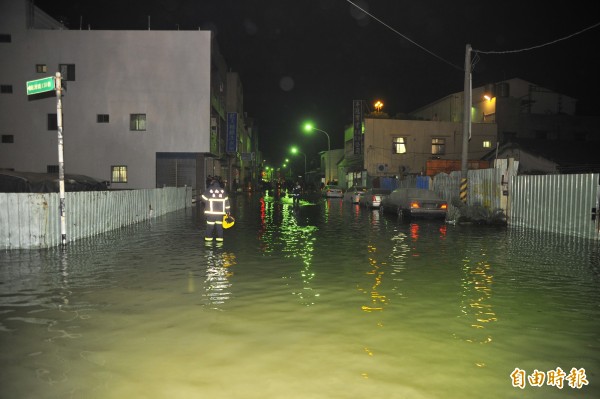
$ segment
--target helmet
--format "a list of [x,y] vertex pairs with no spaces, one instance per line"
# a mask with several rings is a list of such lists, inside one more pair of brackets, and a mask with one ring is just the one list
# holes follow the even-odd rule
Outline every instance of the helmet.
[[235,219],[230,215],[224,215],[223,218],[222,224],[223,228],[227,229],[233,226],[235,222]]

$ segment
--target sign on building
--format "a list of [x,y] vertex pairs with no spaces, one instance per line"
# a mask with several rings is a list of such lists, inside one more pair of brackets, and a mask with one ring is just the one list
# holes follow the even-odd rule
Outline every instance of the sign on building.
[[362,100],[354,100],[353,103],[353,152],[356,156],[362,154],[362,135],[363,113]]
[[228,153],[233,153],[237,152],[237,112],[227,112],[227,129],[226,152]]

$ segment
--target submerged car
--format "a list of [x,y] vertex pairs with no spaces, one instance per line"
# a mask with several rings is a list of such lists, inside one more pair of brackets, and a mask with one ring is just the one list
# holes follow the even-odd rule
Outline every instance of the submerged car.
[[326,185],[322,190],[322,195],[327,198],[342,198],[343,196],[343,191],[341,187],[336,185]]
[[379,208],[381,200],[390,194],[392,190],[380,188],[371,188],[366,191],[363,196],[361,196],[359,204],[368,208]]
[[344,193],[343,200],[345,202],[349,202],[353,204],[358,204],[360,201],[360,199],[364,194],[367,190],[367,188],[362,186],[354,186],[350,188]]
[[401,217],[411,217],[434,218],[446,219],[448,207],[447,201],[443,199],[435,192],[427,189],[417,188],[399,188],[394,190],[384,199],[380,205],[380,211],[383,212],[395,214]]

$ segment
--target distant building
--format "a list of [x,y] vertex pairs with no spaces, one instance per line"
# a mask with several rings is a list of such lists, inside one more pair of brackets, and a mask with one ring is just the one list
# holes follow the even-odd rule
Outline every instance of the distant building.
[[[496,123],[498,127],[498,138],[501,145],[514,139],[581,140],[600,140],[598,129],[600,118],[576,116],[576,99],[536,85],[532,83],[518,78],[514,78],[483,86],[473,88],[471,113],[472,123]],[[463,118],[463,92],[459,92],[447,96],[410,113],[411,118],[433,121],[450,121],[461,122]]]
[[58,167],[56,99],[52,92],[47,95],[26,96],[26,82],[55,75],[56,71],[61,71],[64,90],[62,99],[65,172],[83,174],[110,181],[112,189],[135,189],[187,185],[202,190],[207,175],[218,175],[225,179],[244,177],[240,165],[240,151],[248,151],[245,115],[236,101],[230,100],[237,115],[237,127],[233,141],[243,146],[228,152],[226,146],[228,127],[227,87],[229,80],[227,68],[210,31],[133,31],[69,30],[26,0],[1,2],[0,7],[0,71],[2,90],[0,97],[0,126],[2,137],[0,145],[0,168],[34,172],[56,172]]
[[[594,149],[600,140],[600,117],[576,115],[576,99],[520,79],[516,78],[474,88],[472,96],[472,123],[495,123],[498,127],[498,145],[482,158],[492,162],[496,157],[501,158],[511,157],[519,161],[519,173],[580,173],[600,171],[600,162]],[[448,96],[411,113],[412,117],[427,120],[462,120],[462,109],[463,93],[459,92]]]
[[[492,163],[494,159],[509,154],[519,160],[520,153],[528,158],[520,161],[520,168],[528,168],[526,173],[542,173],[597,172],[600,168],[597,156],[590,148],[594,148],[600,139],[600,117],[576,116],[576,99],[516,78],[472,89],[471,136],[468,149],[468,161],[469,169],[486,165],[480,161]],[[431,166],[459,169],[461,159],[464,99],[463,91],[446,96],[412,112],[402,119],[392,118],[381,112],[372,113],[363,117],[362,153],[354,155],[353,127],[346,128],[345,137],[345,156],[338,166],[346,188],[355,185],[369,185],[376,177],[401,177],[408,174],[432,174]]]
[[[364,119],[363,144],[363,153],[358,157],[353,154],[353,142],[352,127],[346,131],[345,160],[341,162],[346,188],[355,185],[371,186],[373,179],[386,177],[399,178],[406,175],[426,175],[428,160],[454,160],[462,158],[462,123],[457,122],[437,121],[405,120],[376,117],[371,117],[367,115]],[[494,146],[497,139],[496,124],[475,123],[472,127],[471,138],[469,145],[469,160],[478,160]]]

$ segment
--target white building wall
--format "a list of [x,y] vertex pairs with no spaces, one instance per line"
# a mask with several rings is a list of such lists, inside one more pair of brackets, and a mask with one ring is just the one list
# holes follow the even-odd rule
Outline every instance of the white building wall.
[[[48,165],[58,165],[57,132],[47,130],[47,114],[56,112],[56,97],[33,100],[27,98],[25,82],[56,74],[59,64],[75,64],[75,81],[69,81],[63,99],[63,124],[65,173],[84,174],[109,181],[111,177],[111,165],[126,165],[128,169],[128,184],[114,183],[112,188],[153,188],[156,184],[156,152],[208,153],[210,149],[210,51],[211,31],[106,31],[26,30],[23,22],[23,31],[3,32],[12,34],[12,42],[0,44],[0,73],[2,84],[13,84],[13,93],[0,95],[0,134],[14,134],[14,144],[0,143],[0,168],[11,168],[21,171],[45,172]],[[130,131],[130,113],[146,114],[147,131]],[[36,74],[36,64],[47,64],[48,73]],[[109,123],[97,123],[97,114],[109,114]]]

